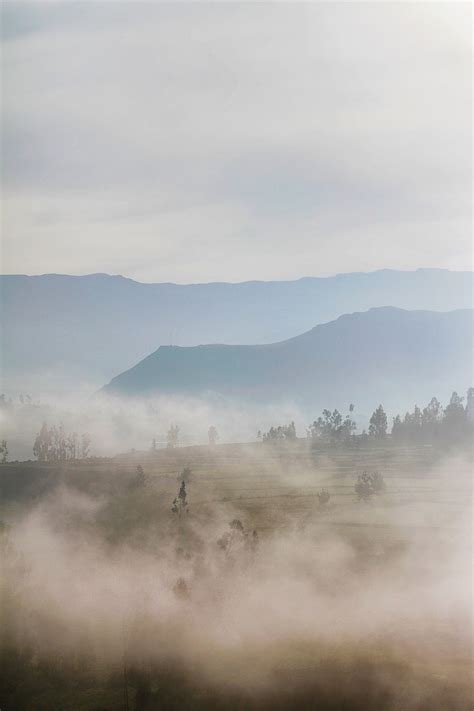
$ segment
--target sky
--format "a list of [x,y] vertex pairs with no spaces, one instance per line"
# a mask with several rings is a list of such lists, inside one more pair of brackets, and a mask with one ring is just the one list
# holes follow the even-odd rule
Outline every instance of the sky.
[[143,281],[197,282],[284,279],[387,268],[441,267],[472,270],[471,221],[471,5],[467,3],[206,3],[64,2],[2,3],[2,273],[118,273]]

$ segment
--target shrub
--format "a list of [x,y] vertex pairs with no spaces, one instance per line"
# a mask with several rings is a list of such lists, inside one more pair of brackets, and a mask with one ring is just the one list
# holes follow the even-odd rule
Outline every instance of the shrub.
[[360,501],[368,501],[375,495],[383,494],[386,488],[383,476],[377,471],[370,473],[365,471],[358,476],[355,486],[355,493]]

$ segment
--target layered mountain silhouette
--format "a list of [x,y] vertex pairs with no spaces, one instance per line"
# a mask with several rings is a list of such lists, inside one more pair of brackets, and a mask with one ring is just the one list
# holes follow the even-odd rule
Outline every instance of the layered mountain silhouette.
[[384,307],[342,316],[336,320],[316,327],[301,335],[284,341],[266,345],[204,345],[193,347],[162,346],[132,368],[113,379],[102,391],[108,395],[129,396],[173,395],[214,396],[265,403],[292,402],[313,408],[337,405],[343,407],[354,401],[359,408],[372,407],[375,401],[382,402],[391,409],[403,408],[413,401],[424,405],[434,395],[447,399],[453,387],[463,392],[471,385],[472,357],[473,311],[467,309],[443,313],[424,311],[408,311],[392,307]]
[[370,273],[344,274],[327,278],[305,278],[298,281],[194,284],[190,285],[162,284],[143,284],[123,277],[100,274],[84,276],[47,275],[39,276],[0,276],[3,388],[22,391],[33,387],[37,394],[44,394],[58,384],[86,381],[92,391],[115,374],[130,367],[160,345],[171,344],[189,346],[200,343],[263,344],[284,340],[345,313],[388,305],[409,309],[448,310],[472,307],[473,273],[426,269],[410,272],[386,270]]

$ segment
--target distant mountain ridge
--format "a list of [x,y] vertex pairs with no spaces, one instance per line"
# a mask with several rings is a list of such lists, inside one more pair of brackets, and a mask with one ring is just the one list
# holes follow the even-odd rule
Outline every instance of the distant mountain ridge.
[[171,343],[185,346],[217,342],[230,344],[278,342],[308,330],[316,324],[330,321],[345,313],[389,305],[407,309],[448,310],[471,307],[474,284],[474,273],[427,269],[410,272],[389,270],[367,273],[342,274],[331,277],[307,277],[296,281],[193,284],[143,284],[124,277],[99,274],[83,276],[51,275],[34,276],[10,275],[0,277],[3,391],[36,391],[39,395],[50,389],[61,390],[83,380],[91,392],[114,375],[132,366],[158,346]]
[[329,406],[345,407],[352,401],[362,408],[373,407],[378,399],[394,410],[415,402],[424,404],[434,395],[447,398],[452,387],[464,392],[472,383],[472,355],[473,311],[468,309],[442,313],[423,311],[408,311],[392,307],[379,307],[366,312],[343,315],[334,321],[317,326],[299,336],[278,343],[252,346],[214,345],[183,347],[162,346],[131,369],[114,378],[102,391],[107,395],[123,396],[182,395],[223,397],[262,403],[291,402],[317,410]]

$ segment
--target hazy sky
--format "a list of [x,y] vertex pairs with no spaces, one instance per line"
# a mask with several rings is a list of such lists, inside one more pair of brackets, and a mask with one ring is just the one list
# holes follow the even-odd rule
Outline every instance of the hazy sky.
[[446,267],[471,270],[471,4],[423,3],[200,4],[110,2],[2,3],[3,64],[2,181],[4,207],[2,231],[4,273],[121,273],[140,280],[179,282],[285,278],[381,268]]

